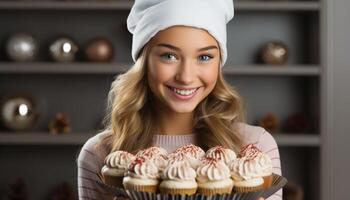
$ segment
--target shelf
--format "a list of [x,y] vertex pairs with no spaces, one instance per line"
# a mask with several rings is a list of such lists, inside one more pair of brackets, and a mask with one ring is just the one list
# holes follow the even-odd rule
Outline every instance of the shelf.
[[[25,1],[21,2],[11,1],[0,1],[0,9],[5,10],[129,10],[133,4],[133,1],[122,0],[114,1],[108,1],[102,2],[94,1],[80,2],[76,2],[44,1]],[[265,1],[261,2],[257,1],[251,1],[243,2],[235,1],[235,9],[237,10],[248,11],[252,10],[259,11],[320,11],[320,2],[289,2]]]
[[[112,74],[125,72],[132,64],[128,63],[122,63],[118,64],[114,63],[49,63],[32,63],[0,63],[0,74],[68,74]],[[286,65],[282,66],[262,65],[246,65],[242,66],[225,66],[223,69],[223,73],[226,75],[272,75],[295,76],[319,76],[320,72],[320,66],[316,65]]]
[[[250,1],[243,2],[235,1],[235,7],[237,10],[248,11],[254,11],[252,10],[259,11],[319,11],[320,9],[320,3],[318,2],[307,2],[303,1],[299,2],[291,1]],[[241,0],[244,1],[246,0]]]
[[41,63],[30,62],[26,63],[0,63],[0,73],[10,73],[21,74],[19,73],[32,74],[30,73],[38,74],[42,73],[47,74],[55,73],[56,74],[106,74],[120,73],[125,71],[129,68],[130,64],[103,63],[55,63],[49,62],[45,63],[45,62]]
[[[89,138],[94,135],[90,133],[73,133],[62,135],[52,135],[48,133],[43,132],[39,133],[33,133],[30,132],[26,133],[0,133],[0,145],[80,145],[85,143]],[[279,146],[320,146],[320,138],[318,135],[304,134],[290,134],[278,133],[273,135],[277,142]]]
[[231,75],[273,75],[294,76],[319,76],[320,74],[320,66],[314,65],[285,65],[281,66],[277,65],[247,65],[245,66],[227,66],[223,68],[223,70],[224,74]]
[[134,2],[129,0],[124,0],[99,2],[97,1],[89,1],[83,2],[73,1],[69,2],[69,1],[65,2],[59,1],[24,1],[20,2],[12,1],[0,1],[0,9],[5,10],[3,9],[10,10],[127,10],[131,8]]
[[278,134],[273,134],[273,136],[276,140],[277,144],[280,146],[320,146],[321,141],[319,135],[311,134],[303,134],[297,133],[293,134],[287,133],[289,134],[283,133],[276,133]]
[[80,145],[85,143],[93,134],[81,133],[74,133],[58,135],[53,135],[46,132],[38,133],[33,133],[30,132],[26,133],[1,133],[0,136],[0,145]]

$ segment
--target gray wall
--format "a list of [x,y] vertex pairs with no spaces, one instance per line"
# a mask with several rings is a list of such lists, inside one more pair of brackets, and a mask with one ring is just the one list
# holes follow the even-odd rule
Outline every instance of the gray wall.
[[322,60],[328,66],[325,78],[327,82],[325,95],[327,96],[323,106],[327,106],[324,124],[327,133],[323,133],[324,137],[323,139],[325,156],[323,162],[323,167],[322,172],[324,180],[322,188],[323,199],[349,199],[350,197],[348,181],[350,178],[348,171],[350,167],[349,145],[350,141],[348,122],[350,111],[350,77],[350,23],[350,0],[328,0],[324,1],[327,6],[327,11],[324,15],[327,21],[328,27],[323,38],[327,47],[323,55],[329,55]]

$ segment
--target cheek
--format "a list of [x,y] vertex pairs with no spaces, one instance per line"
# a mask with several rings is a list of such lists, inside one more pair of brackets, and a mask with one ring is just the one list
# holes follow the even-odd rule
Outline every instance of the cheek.
[[161,84],[167,81],[172,77],[174,72],[172,71],[170,66],[166,66],[159,64],[152,64],[154,65],[149,65],[148,74],[148,80],[150,84],[155,84],[153,85],[160,84]]
[[201,78],[203,82],[208,86],[206,87],[214,88],[215,85],[217,80],[218,74],[218,70],[217,68],[213,68],[213,69],[203,71],[201,75]]

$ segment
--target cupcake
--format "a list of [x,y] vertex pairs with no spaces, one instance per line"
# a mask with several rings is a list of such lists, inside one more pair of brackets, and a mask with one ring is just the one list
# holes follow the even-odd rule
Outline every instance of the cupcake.
[[[261,170],[260,166],[257,162],[256,157],[258,156],[259,152],[254,149],[251,151],[245,151],[248,152],[244,154],[242,150],[238,155],[237,159],[234,160],[228,165],[231,172],[231,176],[235,183],[235,191],[240,193],[243,192],[254,192],[264,188],[264,180],[260,174]],[[247,150],[244,147],[243,151]]]
[[199,147],[195,145],[191,144],[189,144],[181,147],[175,150],[169,157],[176,156],[174,157],[178,157],[180,156],[177,154],[182,154],[180,157],[182,157],[186,159],[188,161],[192,168],[196,169],[201,163],[200,160],[205,156],[205,152]]
[[257,176],[261,176],[264,180],[264,188],[269,188],[272,184],[273,178],[272,171],[273,169],[272,162],[268,155],[265,154],[252,144],[249,144],[242,148],[242,149],[239,153],[238,157],[248,159],[250,163],[254,163],[256,170],[256,172]]
[[219,194],[231,193],[234,183],[232,179],[231,178],[230,171],[229,169],[223,161],[220,161],[213,158],[206,157],[202,159],[202,164],[198,167],[196,171],[197,175],[198,189],[198,193],[208,196],[212,195]]
[[216,159],[222,161],[227,165],[233,160],[237,157],[235,152],[233,150],[226,148],[225,148],[221,146],[216,146],[211,148],[207,151],[205,156],[208,157]]
[[155,164],[150,160],[140,156],[135,158],[130,164],[127,171],[126,175],[123,180],[123,184],[125,189],[128,190],[134,190],[140,192],[156,192],[159,182],[158,180],[159,176],[159,170]]
[[118,151],[111,153],[105,158],[104,162],[105,164],[101,170],[101,173],[106,184],[111,185],[117,187],[123,187],[122,183],[124,175],[128,168],[128,166],[135,158],[135,156],[125,151]]
[[152,157],[158,155],[166,155],[168,154],[166,150],[164,148],[153,146],[154,147],[150,147],[139,151],[136,155],[137,157],[139,156],[148,157]]
[[196,176],[196,172],[190,165],[187,161],[183,160],[178,160],[180,161],[175,161],[167,166],[163,172],[162,174],[162,178],[163,180],[160,184],[159,188],[161,193],[164,194],[169,194],[173,195],[180,194],[186,194],[188,195],[195,194],[197,189]]
[[154,163],[158,168],[160,171],[161,172],[163,171],[167,164],[168,160],[168,154],[166,150],[160,147],[152,147],[139,151],[136,155],[136,157],[143,157],[154,162]]

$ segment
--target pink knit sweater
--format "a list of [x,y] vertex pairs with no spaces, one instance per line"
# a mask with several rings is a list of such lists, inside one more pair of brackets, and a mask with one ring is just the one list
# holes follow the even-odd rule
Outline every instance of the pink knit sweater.
[[[78,184],[79,200],[87,199],[85,200],[98,199],[96,200],[105,199],[114,199],[109,194],[97,185],[96,181],[99,180],[95,173],[99,173],[104,164],[104,159],[108,153],[104,148],[95,149],[95,145],[109,132],[102,132],[88,140],[82,148],[77,160],[78,172]],[[250,143],[254,143],[257,147],[270,156],[273,164],[273,173],[281,175],[281,169],[279,153],[277,145],[273,137],[261,127],[247,125],[247,124],[241,123],[237,124],[239,133],[241,134],[246,144]],[[188,144],[196,144],[195,138],[195,134],[191,134],[187,135],[155,135],[153,139],[153,145],[165,148],[169,153],[179,147]],[[267,199],[269,200],[282,200],[282,189]]]

